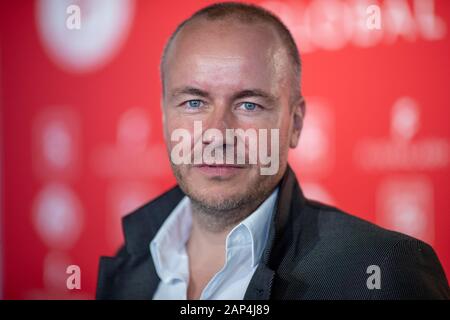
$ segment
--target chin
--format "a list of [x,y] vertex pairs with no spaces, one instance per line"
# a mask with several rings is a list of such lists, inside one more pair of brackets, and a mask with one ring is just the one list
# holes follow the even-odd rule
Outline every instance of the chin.
[[204,185],[201,189],[197,188],[196,190],[199,190],[198,195],[203,199],[209,199],[212,201],[219,201],[227,199],[233,199],[238,198],[243,195],[247,189],[246,187],[237,189],[235,184],[220,185],[220,183],[211,183]]
[[227,210],[232,210],[236,209],[241,206],[244,199],[242,194],[234,192],[227,193],[225,192],[221,193],[220,195],[214,192],[210,192],[206,193],[197,193],[190,195],[192,199],[209,208],[220,211]]

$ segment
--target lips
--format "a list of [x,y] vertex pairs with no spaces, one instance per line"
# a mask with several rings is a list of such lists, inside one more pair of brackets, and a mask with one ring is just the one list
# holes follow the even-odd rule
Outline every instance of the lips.
[[219,165],[198,165],[193,167],[199,170],[199,171],[207,176],[212,177],[228,177],[234,175],[238,173],[243,169],[246,168],[243,166],[223,164]]

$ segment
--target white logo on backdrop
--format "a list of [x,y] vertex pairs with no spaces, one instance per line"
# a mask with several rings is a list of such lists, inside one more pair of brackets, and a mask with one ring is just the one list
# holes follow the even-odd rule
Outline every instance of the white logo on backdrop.
[[415,135],[418,131],[420,127],[420,112],[419,108],[417,104],[414,100],[409,97],[402,97],[396,101],[393,107],[391,113],[391,134],[394,139],[411,140]]
[[[38,0],[36,7],[37,28],[43,45],[51,58],[64,69],[74,72],[86,72],[94,70],[109,62],[116,53],[123,43],[131,27],[135,5],[133,0]],[[79,8],[79,28],[67,28],[68,13],[75,14],[69,10],[74,4]]]
[[164,175],[170,169],[165,146],[160,143],[152,141],[151,130],[151,118],[148,110],[140,107],[135,107],[127,110],[118,118],[116,142],[98,147],[94,152],[92,159],[93,170],[98,174],[102,176],[116,178],[120,177],[127,178],[137,178],[139,179]]
[[426,177],[422,176],[416,177],[399,177],[393,176],[382,181],[378,189],[377,194],[376,222],[385,228],[392,229],[407,234],[425,241],[432,245],[434,238],[434,210],[433,206],[434,200],[432,182]]
[[60,178],[75,177],[77,173],[80,156],[80,145],[81,135],[79,115],[69,108],[65,107],[52,107],[42,109],[34,120],[32,129],[33,155],[32,162],[34,171],[37,176],[41,178]]
[[418,103],[413,99],[409,97],[400,97],[393,105],[391,115],[391,135],[389,138],[373,139],[362,139],[355,148],[354,158],[356,163],[364,169],[369,171],[386,170],[436,170],[448,167],[450,154],[447,139],[443,137],[429,136],[418,138],[416,137],[421,125],[420,109]]
[[73,153],[73,141],[71,136],[69,130],[66,125],[63,121],[54,121],[47,124],[42,135],[42,147],[44,156],[50,165],[56,168],[61,169],[65,169],[70,163],[73,158],[72,151]]
[[49,183],[40,191],[35,200],[33,208],[33,220],[35,228],[40,237],[48,247],[64,250],[72,248],[79,237],[82,229],[83,221],[83,215],[81,202],[73,191],[67,186],[63,184],[55,182],[56,183]]
[[[369,47],[377,45],[383,42],[389,44],[395,43],[399,37],[411,42],[420,39],[430,41],[443,39],[446,35],[447,27],[444,20],[436,14],[434,0],[416,0],[411,3],[406,0],[386,0],[381,2],[372,0],[338,1],[313,0],[307,3],[298,1],[285,2],[279,1],[268,1],[261,4],[279,16],[291,31],[302,53],[309,53],[320,49],[325,50],[338,50],[352,44],[358,47]],[[379,8],[381,21],[380,28],[368,28],[368,23],[373,17],[373,12],[366,10],[374,7]]]

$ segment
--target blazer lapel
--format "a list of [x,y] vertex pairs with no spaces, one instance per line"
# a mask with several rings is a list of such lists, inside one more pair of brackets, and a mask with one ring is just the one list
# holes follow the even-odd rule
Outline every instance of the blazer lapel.
[[125,241],[125,245],[114,258],[106,257],[102,257],[100,261],[97,294],[97,299],[152,299],[153,295],[156,290],[160,280],[156,272],[152,257],[150,253],[149,244],[165,220],[180,201],[184,195],[179,187],[175,187],[155,200],[132,213],[124,217],[122,223]]
[[280,190],[275,211],[272,218],[272,222],[269,229],[269,234],[266,246],[263,253],[261,260],[250,282],[243,300],[265,300],[270,299],[272,291],[273,282],[276,277],[276,270],[285,250],[283,250],[285,245],[281,240],[285,228],[288,222],[294,213],[301,212],[301,207],[305,200],[302,192],[299,186],[294,173],[288,165],[285,173],[280,183]]

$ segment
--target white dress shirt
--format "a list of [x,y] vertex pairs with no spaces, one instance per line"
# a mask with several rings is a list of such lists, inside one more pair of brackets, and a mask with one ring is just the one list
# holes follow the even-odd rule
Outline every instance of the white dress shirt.
[[[227,236],[226,241],[225,263],[222,269],[214,275],[202,291],[200,299],[205,300],[219,299],[228,300],[242,300],[244,296],[249,283],[258,265],[267,241],[271,218],[273,213],[278,193],[278,187],[255,211],[231,230]],[[163,224],[150,244],[150,250],[158,276],[161,280],[152,299],[186,300],[189,277],[189,262],[185,246],[190,234],[192,220],[191,201],[186,195],[175,208]]]

